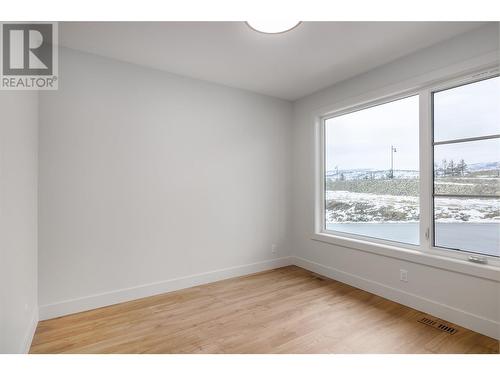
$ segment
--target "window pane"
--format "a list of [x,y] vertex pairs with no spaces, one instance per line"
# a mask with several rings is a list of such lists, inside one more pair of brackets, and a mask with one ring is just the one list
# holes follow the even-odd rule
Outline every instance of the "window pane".
[[483,140],[456,142],[461,139],[485,136],[495,136],[500,134],[500,78],[496,77],[433,94],[434,110],[434,142],[447,141],[453,142],[434,146],[434,234],[435,246],[479,253],[489,255],[500,256],[500,138]]
[[455,139],[475,137],[496,134],[500,134],[500,77],[489,79],[442,91],[434,94],[434,138],[435,142]]
[[496,195],[500,196],[500,139],[491,139],[486,140],[438,145],[435,146],[434,161],[434,188],[436,194],[471,195]]
[[500,200],[496,198],[460,198],[438,197],[434,199],[435,213],[435,246],[462,250],[496,256],[500,256]]
[[419,215],[419,139],[418,135],[419,121],[418,96],[414,96],[329,119],[325,121],[325,187],[326,229],[383,239],[415,244],[419,243],[418,229]]

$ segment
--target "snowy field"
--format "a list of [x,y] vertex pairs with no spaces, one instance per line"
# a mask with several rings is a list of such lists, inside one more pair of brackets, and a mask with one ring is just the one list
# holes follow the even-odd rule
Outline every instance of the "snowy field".
[[[410,222],[419,220],[419,199],[415,196],[405,196],[363,193],[343,191],[334,191],[328,190],[326,194],[327,209],[326,222],[331,223],[388,222]],[[441,222],[496,223],[500,223],[500,201],[496,199],[462,198],[438,198],[435,202],[436,221]]]
[[327,212],[325,220],[329,223],[388,222],[415,221],[419,221],[419,201],[418,197],[388,195],[342,191],[331,191],[326,191]]
[[[377,194],[327,190],[326,195],[326,229],[413,244],[419,244],[419,199],[415,196]],[[459,198],[439,198],[435,200],[436,223],[436,246],[440,247],[484,253],[500,257],[500,203],[497,199]]]

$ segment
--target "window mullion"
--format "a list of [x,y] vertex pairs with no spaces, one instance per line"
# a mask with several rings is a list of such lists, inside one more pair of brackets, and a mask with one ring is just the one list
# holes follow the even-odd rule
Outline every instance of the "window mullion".
[[500,138],[500,134],[494,134],[490,135],[484,136],[465,138],[455,139],[443,141],[438,141],[433,143],[434,146],[441,145],[452,144],[470,142],[485,140]]
[[433,222],[432,214],[432,208],[433,204],[432,200],[433,174],[433,158],[432,135],[432,98],[430,90],[424,90],[419,93],[419,156],[420,178],[419,192],[420,216],[420,226],[419,230],[420,238],[420,246],[422,250],[428,250],[432,245],[432,241],[433,231],[431,227]]

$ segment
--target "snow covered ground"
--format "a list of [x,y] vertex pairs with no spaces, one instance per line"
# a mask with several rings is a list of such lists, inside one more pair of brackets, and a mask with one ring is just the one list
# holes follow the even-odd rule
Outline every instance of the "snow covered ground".
[[444,198],[436,198],[434,206],[436,218],[438,222],[457,222],[480,223],[496,223],[494,222],[500,223],[500,199],[496,198],[490,199],[468,198]]
[[[327,190],[326,195],[326,223],[351,223],[366,222],[380,223],[415,222],[419,220],[419,198],[415,196],[402,196]],[[500,199],[460,198],[436,198],[435,205],[436,221],[441,222],[500,223]]]

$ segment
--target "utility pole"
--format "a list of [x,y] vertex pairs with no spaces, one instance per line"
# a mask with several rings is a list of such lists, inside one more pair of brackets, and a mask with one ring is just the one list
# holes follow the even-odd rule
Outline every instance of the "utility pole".
[[394,153],[396,153],[396,149],[392,144],[391,146],[391,166],[390,175],[390,179],[393,179],[394,177]]

